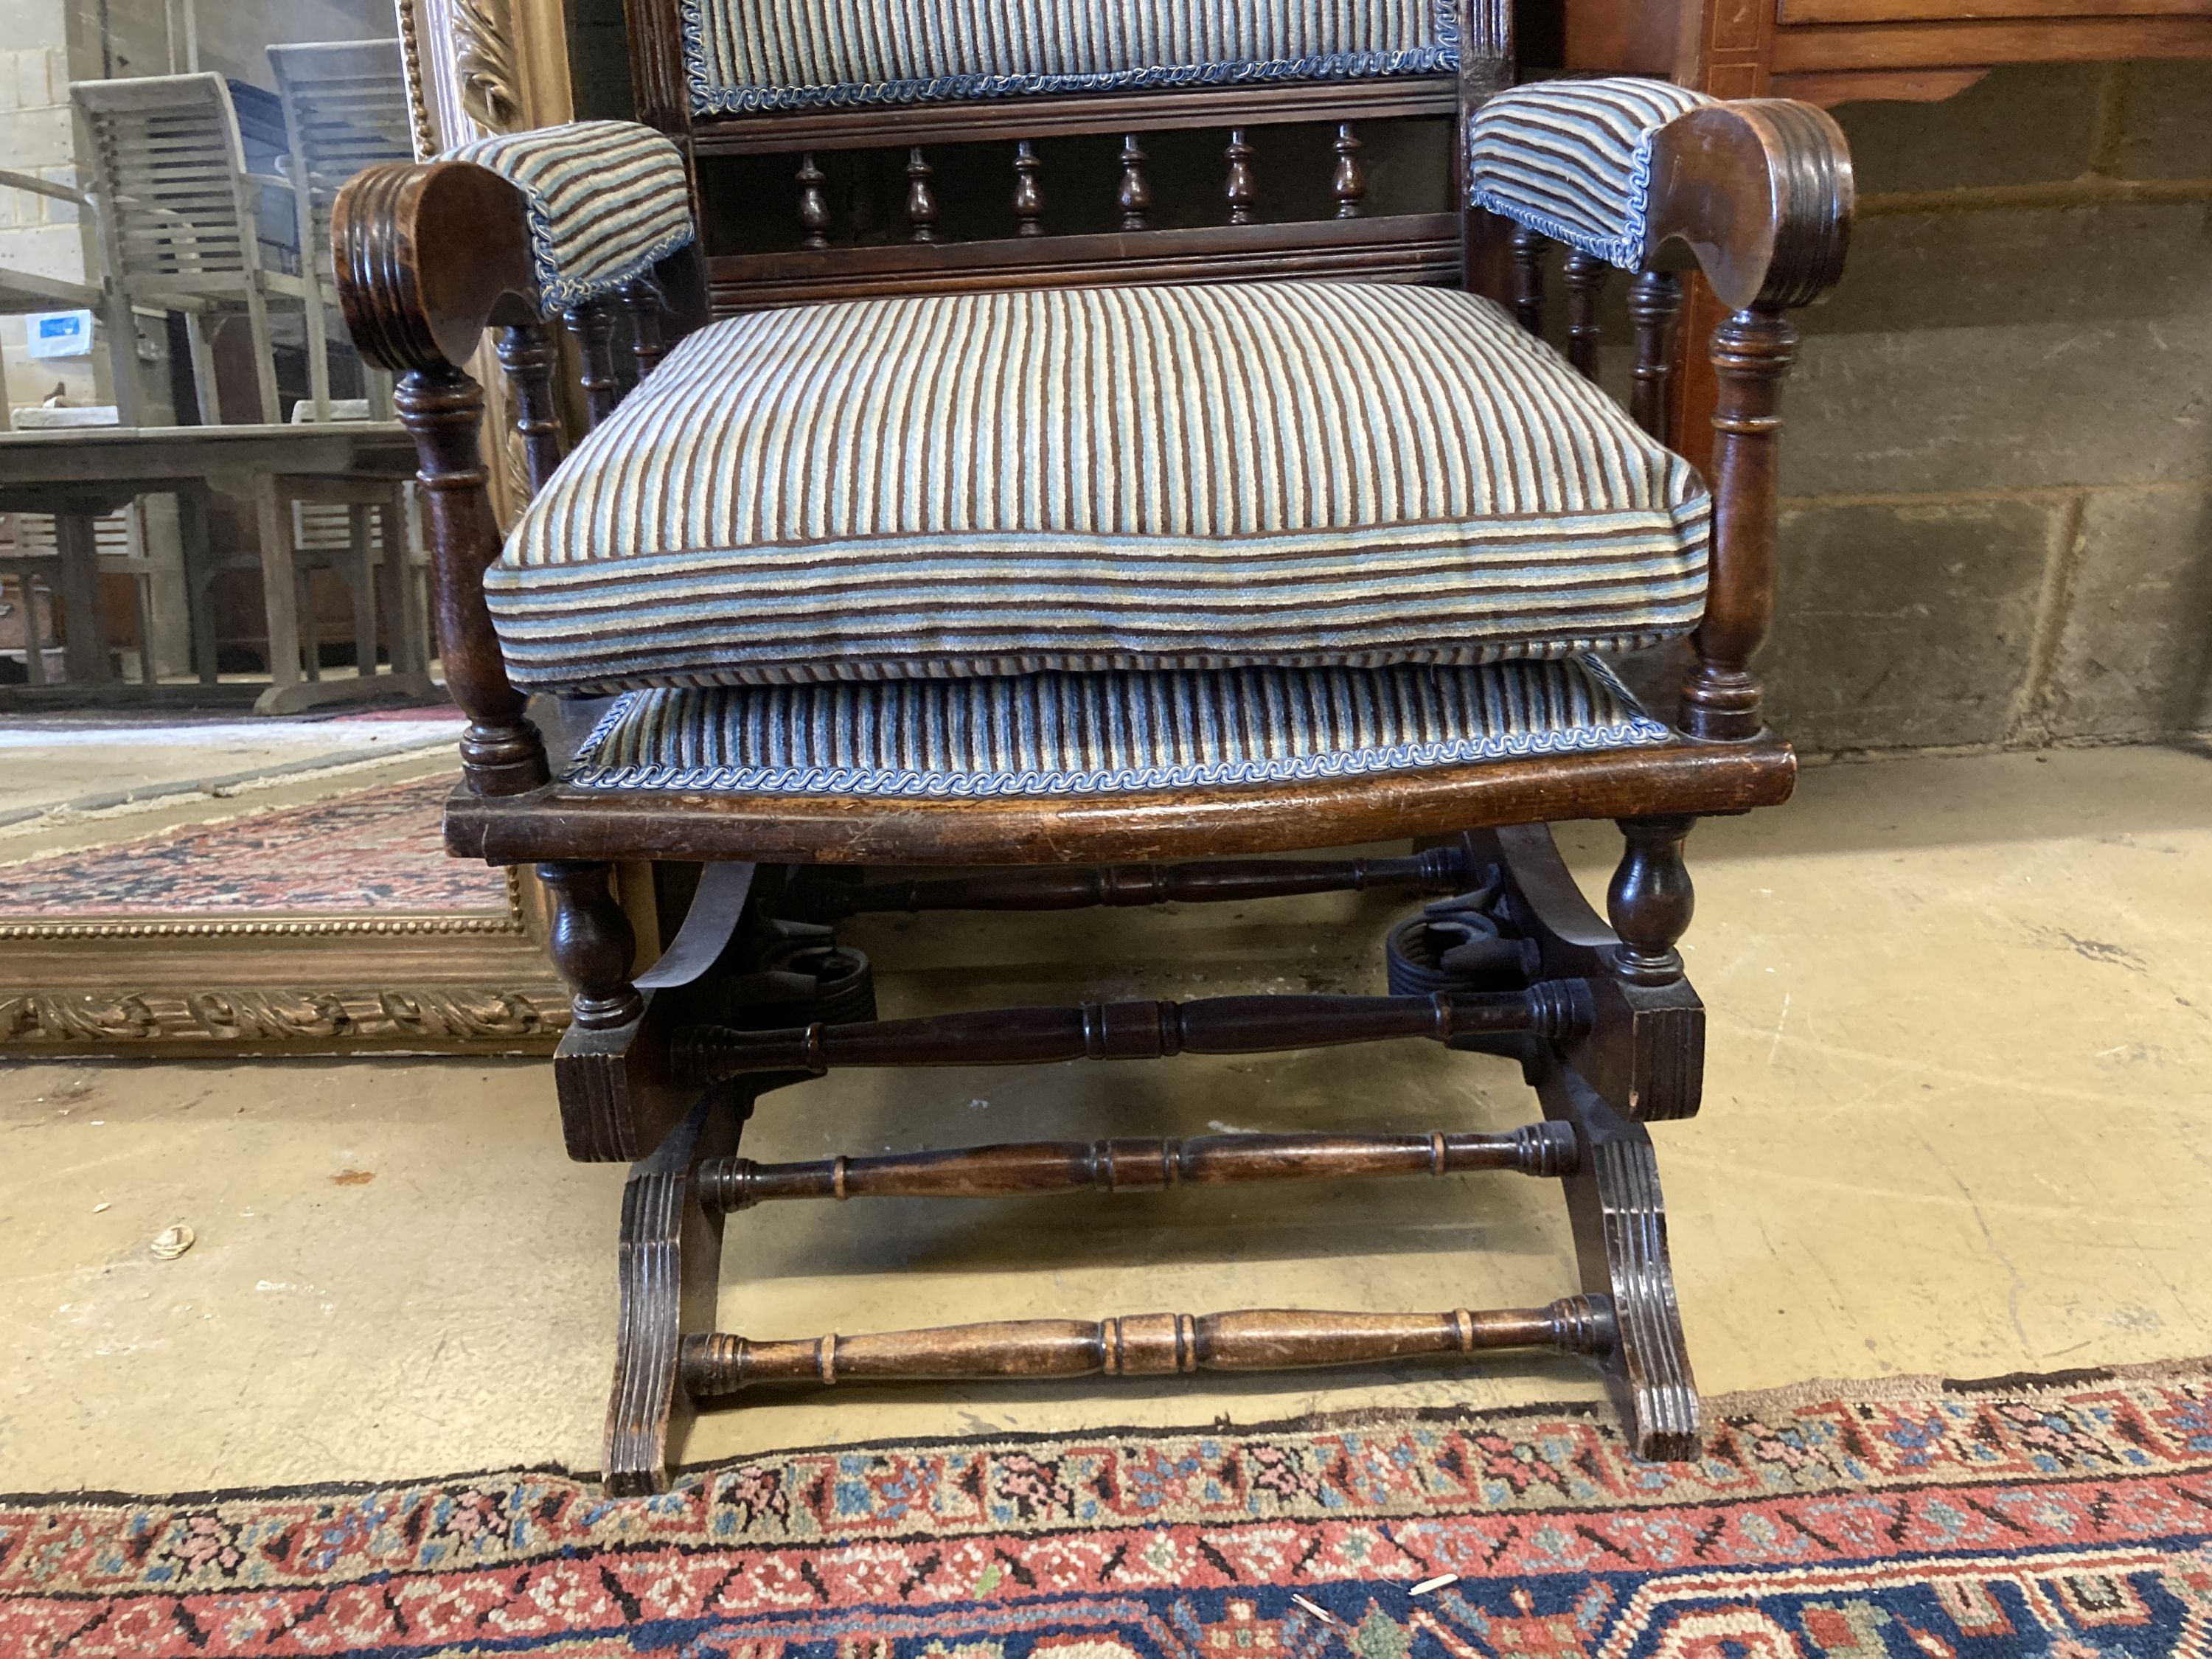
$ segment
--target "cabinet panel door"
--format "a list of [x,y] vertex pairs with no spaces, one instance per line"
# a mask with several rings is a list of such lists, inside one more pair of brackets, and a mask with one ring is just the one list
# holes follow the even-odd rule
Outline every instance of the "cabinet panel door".
[[2212,0],[1778,0],[1777,21],[1786,25],[1851,24],[2079,18],[2107,19],[2163,16],[2212,16]]

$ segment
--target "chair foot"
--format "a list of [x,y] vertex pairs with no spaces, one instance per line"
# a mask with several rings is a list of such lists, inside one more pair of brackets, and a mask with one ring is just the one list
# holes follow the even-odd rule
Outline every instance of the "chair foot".
[[1668,1251],[1665,1209],[1651,1140],[1643,1126],[1623,1120],[1577,1074],[1553,1066],[1538,1084],[1549,1115],[1573,1126],[1583,1149],[1574,1169],[1563,1178],[1584,1294],[1611,1305],[1612,1341],[1595,1356],[1635,1455],[1650,1462],[1678,1462],[1696,1457],[1701,1443],[1700,1409],[1681,1325]]
[[637,1496],[667,1490],[671,1446],[691,1418],[690,1399],[679,1375],[684,1330],[712,1328],[715,1315],[722,1230],[721,1210],[701,1204],[696,1172],[700,1163],[733,1152],[745,1112],[725,1090],[711,1091],[649,1156],[632,1165],[624,1190],[617,1267],[618,1321],[613,1385],[605,1430],[603,1466],[605,1484],[613,1496]]

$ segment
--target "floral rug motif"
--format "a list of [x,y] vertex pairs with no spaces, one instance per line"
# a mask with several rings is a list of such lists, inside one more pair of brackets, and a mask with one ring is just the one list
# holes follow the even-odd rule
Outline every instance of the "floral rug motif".
[[455,784],[452,775],[436,775],[374,788],[290,808],[273,809],[89,850],[43,855],[0,866],[0,921],[40,921],[94,918],[395,915],[507,914],[507,887],[502,872],[447,856],[440,829],[443,803]]
[[695,1474],[662,1498],[611,1500],[575,1478],[532,1471],[404,1486],[154,1499],[70,1497],[0,1501],[0,1655],[428,1656],[518,1652],[587,1659],[2212,1659],[2212,1370],[2179,1367],[2141,1375],[2085,1374],[2061,1385],[1917,1385],[1876,1395],[1832,1388],[1719,1401],[1705,1456],[1689,1466],[1638,1464],[1607,1423],[1578,1411],[1394,1415],[1228,1433],[1127,1432],[1051,1439],[896,1444],[785,1454]]

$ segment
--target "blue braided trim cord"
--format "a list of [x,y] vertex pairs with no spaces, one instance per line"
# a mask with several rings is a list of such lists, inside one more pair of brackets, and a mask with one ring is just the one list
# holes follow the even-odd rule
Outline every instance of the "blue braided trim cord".
[[1114,794],[1390,774],[1537,756],[1593,752],[1668,744],[1674,734],[1642,711],[1607,665],[1585,657],[1561,663],[1512,663],[1474,669],[1259,670],[781,687],[684,689],[632,692],[617,701],[581,748],[567,782],[595,790],[965,799]]

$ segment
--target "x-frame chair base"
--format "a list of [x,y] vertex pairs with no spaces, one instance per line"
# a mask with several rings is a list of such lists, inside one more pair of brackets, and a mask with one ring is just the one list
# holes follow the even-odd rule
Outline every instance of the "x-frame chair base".
[[[850,998],[799,1030],[678,1024],[732,998],[667,996],[621,1033],[586,1037],[564,1056],[564,1109],[614,1102],[609,1088],[693,1091],[692,1104],[629,1173],[619,1250],[619,1337],[603,1467],[611,1492],[664,1490],[674,1447],[696,1406],[762,1386],[1170,1374],[1390,1364],[1521,1348],[1581,1354],[1602,1373],[1637,1455],[1662,1462],[1695,1455],[1699,1412],[1676,1305],[1656,1159],[1644,1121],[1694,1113],[1703,1058],[1703,1012],[1670,947],[1688,920],[1689,889],[1679,853],[1689,819],[1624,823],[1630,847],[1611,896],[1615,917],[1668,917],[1628,945],[1582,899],[1544,827],[1476,832],[1411,859],[1348,865],[1249,863],[1164,872],[1020,872],[993,878],[828,890],[828,908],[1055,908],[1382,884],[1478,885],[1472,898],[1440,902],[1410,932],[1437,945],[1471,941],[1437,963],[1402,927],[1392,938],[1393,997],[1234,999],[1184,1004],[1118,1004],[902,1022],[853,1021]],[[1559,1179],[1566,1192],[1580,1286],[1543,1308],[1407,1314],[1271,1310],[1007,1322],[770,1342],[713,1331],[725,1215],[765,1200],[890,1195],[979,1196],[1480,1170]],[[995,1063],[1273,1048],[1426,1035],[1456,1048],[1517,1056],[1543,1104],[1545,1121],[1504,1133],[1389,1136],[1226,1134],[1191,1139],[1041,1143],[769,1165],[735,1157],[743,1127],[768,1091],[842,1064]],[[783,908],[806,908],[807,890],[794,883]],[[1297,1014],[1303,1039],[1261,1004]]]

